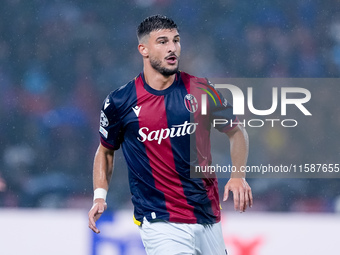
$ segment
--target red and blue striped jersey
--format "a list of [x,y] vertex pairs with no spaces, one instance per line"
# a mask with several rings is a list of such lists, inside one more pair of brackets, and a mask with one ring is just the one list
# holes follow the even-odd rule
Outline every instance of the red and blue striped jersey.
[[[173,84],[164,90],[155,90],[147,84],[142,73],[129,83],[110,93],[102,105],[100,128],[101,144],[107,148],[117,150],[121,146],[128,166],[130,187],[134,209],[134,218],[140,223],[145,216],[149,221],[162,220],[173,222],[210,224],[220,221],[220,211],[217,178],[190,178],[190,169],[198,165],[205,166],[210,165],[212,161],[210,149],[210,131],[212,119],[228,119],[228,123],[217,127],[223,133],[233,128],[229,122],[236,120],[231,107],[219,92],[212,87],[206,79],[195,77],[183,72],[177,72]],[[202,114],[202,94],[206,94],[209,93],[206,106],[206,114]]]

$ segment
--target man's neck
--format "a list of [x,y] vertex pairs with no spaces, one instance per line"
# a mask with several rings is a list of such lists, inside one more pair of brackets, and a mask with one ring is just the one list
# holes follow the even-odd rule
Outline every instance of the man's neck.
[[147,84],[152,88],[156,90],[164,90],[171,86],[174,81],[176,74],[174,74],[170,76],[165,76],[160,73],[151,67],[150,68],[144,67],[144,78]]

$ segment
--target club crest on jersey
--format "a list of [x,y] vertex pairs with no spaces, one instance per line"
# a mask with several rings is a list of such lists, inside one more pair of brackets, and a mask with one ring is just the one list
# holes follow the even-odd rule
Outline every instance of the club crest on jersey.
[[192,113],[196,112],[198,108],[198,103],[195,97],[191,94],[187,94],[184,98],[184,103],[187,110]]
[[100,121],[100,125],[103,127],[107,127],[109,124],[109,123],[108,119],[103,111],[101,111]]

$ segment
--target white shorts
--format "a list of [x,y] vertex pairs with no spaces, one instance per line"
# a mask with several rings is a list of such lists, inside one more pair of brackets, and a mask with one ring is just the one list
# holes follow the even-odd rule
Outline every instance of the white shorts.
[[227,254],[224,243],[221,226],[221,223],[209,224],[204,225],[200,224],[195,224],[173,223],[162,221],[149,223],[144,217],[143,224],[139,227],[141,236],[145,249],[148,255],[225,255]]

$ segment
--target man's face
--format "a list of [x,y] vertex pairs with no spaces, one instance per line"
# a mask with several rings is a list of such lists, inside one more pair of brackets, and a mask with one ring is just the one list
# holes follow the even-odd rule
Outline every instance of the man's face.
[[178,33],[177,29],[161,29],[163,30],[152,31],[149,36],[147,44],[148,52],[148,56],[152,67],[163,75],[168,76],[175,74],[178,70],[180,53],[181,50],[179,33]]

